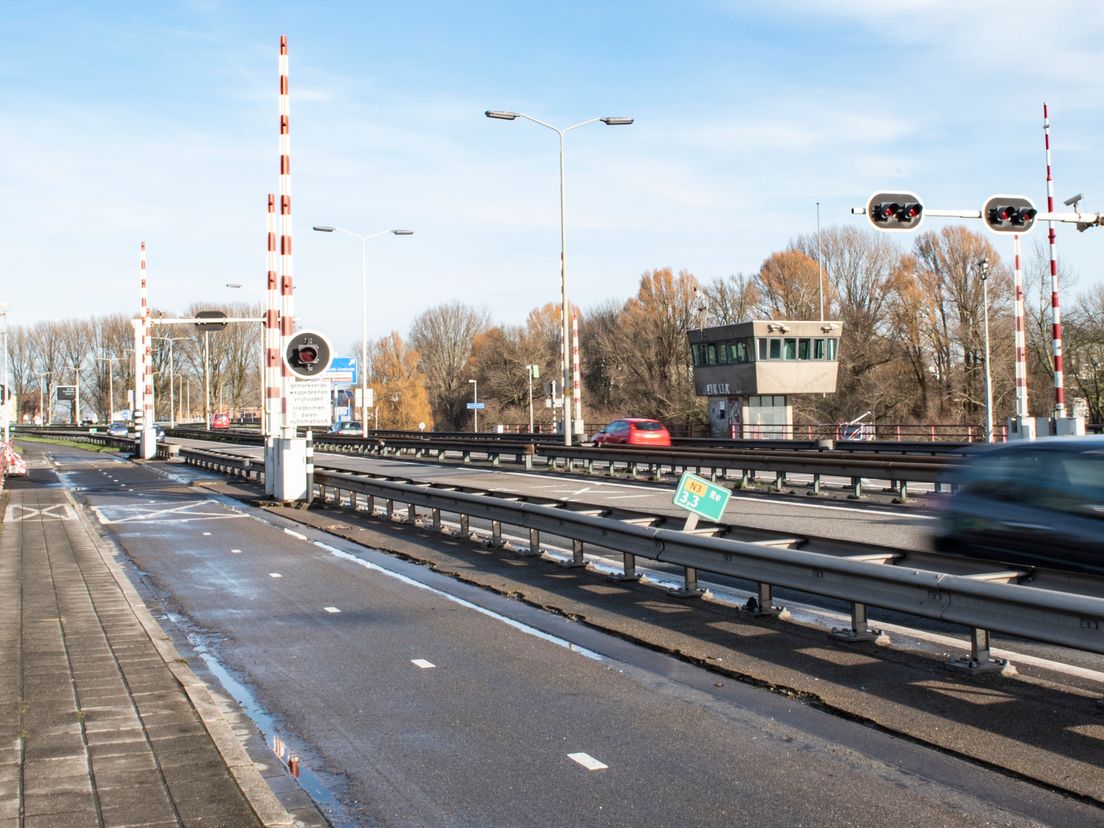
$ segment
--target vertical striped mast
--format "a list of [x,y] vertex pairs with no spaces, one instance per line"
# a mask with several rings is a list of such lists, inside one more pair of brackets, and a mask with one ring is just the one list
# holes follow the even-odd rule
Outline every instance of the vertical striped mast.
[[151,335],[151,320],[148,296],[147,261],[145,241],[140,243],[140,309],[141,313],[140,326],[141,392],[142,430],[151,428],[154,420],[154,406],[152,372]]
[[[1062,341],[1059,301],[1055,222],[1049,221],[1049,235],[1051,286],[1052,330],[1055,397],[1054,413],[1056,417],[1065,417]],[[1053,214],[1054,206],[1048,107],[1044,101],[1043,108],[1043,118],[1046,168],[1047,210]]]
[[1021,237],[1018,233],[1013,236],[1014,252],[1014,322],[1015,326],[1014,337],[1015,363],[1015,409],[1017,418],[1022,419],[1028,417],[1028,399],[1026,369],[1026,358],[1024,312],[1023,279]]
[[572,309],[572,325],[571,329],[572,335],[571,353],[572,357],[572,403],[574,408],[573,415],[573,422],[575,430],[581,430],[583,426],[581,391],[580,353],[579,343],[578,314],[577,310]]
[[264,345],[265,349],[265,380],[266,436],[279,436],[281,426],[281,372],[279,315],[280,311],[280,294],[277,264],[276,225],[276,195],[267,194],[267,214],[266,259],[267,267],[265,329]]
[[[287,36],[281,34],[279,61],[279,107],[280,123],[279,144],[280,166],[279,185],[280,207],[280,266],[281,270],[280,295],[281,300],[279,357],[283,354],[294,331],[293,281],[292,270],[292,225],[291,196],[289,100]],[[288,424],[288,398],[292,376],[281,357],[279,361],[280,369],[281,413],[280,422],[281,436],[287,438],[295,437],[295,429]]]

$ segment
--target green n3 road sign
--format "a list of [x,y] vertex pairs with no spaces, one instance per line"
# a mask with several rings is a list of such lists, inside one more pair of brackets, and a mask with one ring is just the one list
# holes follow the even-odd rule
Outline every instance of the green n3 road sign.
[[679,482],[673,501],[675,505],[715,522],[719,521],[728,503],[731,493],[726,487],[716,485],[705,479],[689,472],[684,472]]

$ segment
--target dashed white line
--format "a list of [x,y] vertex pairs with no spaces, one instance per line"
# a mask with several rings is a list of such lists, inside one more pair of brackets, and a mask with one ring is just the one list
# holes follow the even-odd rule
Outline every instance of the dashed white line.
[[433,668],[436,666],[427,660],[423,659],[414,659],[410,662],[421,669],[428,669]]
[[325,612],[334,614],[342,612],[339,608],[331,606],[327,606],[323,608]]
[[232,554],[241,554],[241,549],[233,548],[230,550]]
[[570,753],[567,757],[578,763],[588,770],[594,771],[608,769],[607,765],[599,761],[585,752]]
[[201,533],[204,536],[209,536],[213,533],[209,532],[206,531]]
[[307,536],[293,530],[284,527],[283,531],[287,534],[301,540],[308,540]]
[[268,575],[272,578],[282,578],[282,574],[275,572],[271,573]]

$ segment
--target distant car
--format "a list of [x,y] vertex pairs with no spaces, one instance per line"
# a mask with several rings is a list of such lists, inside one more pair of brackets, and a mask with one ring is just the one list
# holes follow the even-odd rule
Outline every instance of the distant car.
[[212,429],[217,429],[221,430],[230,428],[230,417],[228,413],[215,413],[212,417]]
[[1034,566],[1104,575],[1104,436],[1017,441],[975,452],[951,480],[955,488],[944,504],[932,539],[939,551],[995,560],[1017,566]]
[[658,420],[639,418],[626,418],[612,421],[593,437],[592,441],[596,446],[611,445],[621,445],[669,447],[671,443],[670,435],[666,427]]
[[109,424],[107,431],[107,435],[115,437],[125,437],[129,436],[129,428],[127,422],[118,421],[114,421]]
[[355,436],[360,437],[364,436],[364,429],[362,423],[358,421],[342,421],[332,425],[329,433],[344,436]]

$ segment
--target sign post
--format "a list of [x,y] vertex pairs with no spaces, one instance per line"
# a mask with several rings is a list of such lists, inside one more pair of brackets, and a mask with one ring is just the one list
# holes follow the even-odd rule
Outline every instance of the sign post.
[[[699,516],[719,523],[731,496],[731,492],[725,487],[716,485],[701,477],[687,471],[681,477],[673,499],[675,505],[689,512],[683,528],[683,532],[691,532],[696,528]],[[685,567],[684,588],[672,591],[676,596],[693,597],[701,595],[703,590],[697,587],[696,569],[692,567]]]

